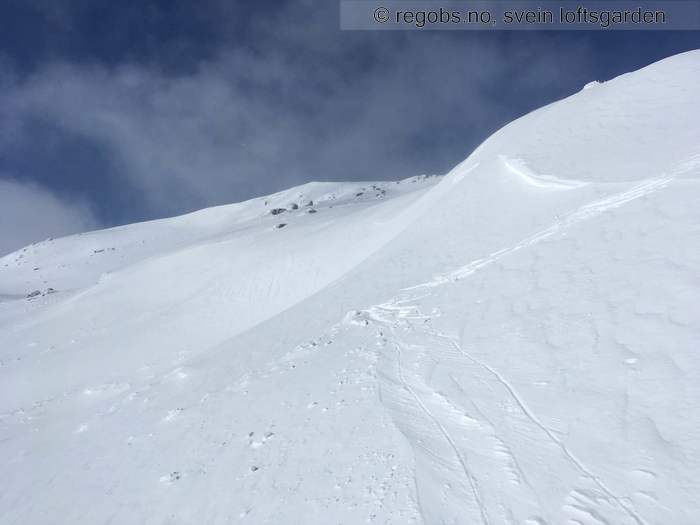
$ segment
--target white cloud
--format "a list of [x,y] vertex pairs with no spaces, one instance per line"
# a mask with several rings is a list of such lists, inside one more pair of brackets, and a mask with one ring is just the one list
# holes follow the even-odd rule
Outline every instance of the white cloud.
[[[139,217],[160,217],[265,194],[311,180],[378,180],[444,171],[460,161],[498,125],[521,113],[524,100],[565,74],[560,67],[552,67],[546,54],[537,55],[538,45],[516,62],[507,60],[509,53],[518,52],[518,42],[490,45],[471,38],[460,44],[446,35],[409,35],[404,38],[375,34],[355,34],[329,29],[327,11],[297,25],[288,17],[308,14],[297,6],[280,14],[279,24],[256,26],[255,49],[224,45],[214,59],[200,61],[196,70],[178,73],[164,72],[152,64],[125,64],[115,67],[59,63],[43,65],[29,76],[0,81],[0,151],[15,144],[31,144],[31,133],[22,130],[24,122],[39,122],[94,143],[107,152],[122,185],[140,198]],[[518,102],[494,94],[512,78],[526,75],[535,70]],[[114,221],[114,210],[99,210],[102,216]],[[80,175],[95,180],[110,173]]]
[[[321,71],[314,71],[306,64],[291,66],[278,56],[259,58],[249,52],[229,50],[215,61],[204,63],[194,75],[170,77],[152,69],[128,65],[114,69],[58,64],[45,68],[0,94],[6,126],[0,126],[0,136],[5,145],[32,139],[20,130],[26,118],[38,119],[99,144],[113,154],[127,180],[140,192],[149,207],[148,214],[167,215],[189,209],[257,195],[312,180],[351,178],[368,180],[416,175],[422,171],[415,161],[419,149],[405,143],[425,125],[448,125],[450,119],[474,118],[494,111],[496,105],[478,95],[477,89],[485,74],[479,70],[471,74],[462,64],[455,67],[465,75],[462,82],[431,89],[438,66],[419,75],[400,62],[387,62],[352,82]],[[459,62],[462,57],[454,52],[441,60]],[[440,159],[440,152],[432,151],[435,160]],[[423,84],[425,92],[414,88]]]
[[38,185],[24,183],[9,179],[0,179],[0,256],[8,253],[34,242],[46,239],[99,228],[100,226],[87,205],[78,201],[70,201],[62,199]]

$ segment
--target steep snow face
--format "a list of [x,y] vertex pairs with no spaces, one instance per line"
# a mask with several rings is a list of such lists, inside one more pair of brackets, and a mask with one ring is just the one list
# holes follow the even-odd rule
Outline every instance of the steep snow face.
[[44,242],[0,259],[0,455],[7,474],[0,479],[0,523],[44,523],[60,516],[70,523],[343,523],[694,524],[700,514],[700,355],[700,241],[700,103],[700,53],[692,51],[590,88],[517,120],[495,134],[445,177],[359,185],[307,185],[268,197],[176,218]]
[[700,65],[696,51],[669,58],[640,70],[585,89],[577,95],[542,108],[506,126],[485,142],[477,153],[482,159],[502,156],[525,165],[533,172],[545,176],[595,182],[625,182],[666,175],[692,174],[700,161],[697,132],[697,112],[691,108],[700,106],[698,79]]

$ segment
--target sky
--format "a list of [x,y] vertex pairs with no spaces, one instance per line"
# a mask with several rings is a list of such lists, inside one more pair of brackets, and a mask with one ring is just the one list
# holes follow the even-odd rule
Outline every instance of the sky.
[[592,80],[605,80],[683,51],[700,48],[700,32],[656,31],[581,32],[340,31],[337,2],[332,0],[269,2],[227,0],[114,2],[109,0],[5,0],[0,7],[0,255],[45,238],[180,214],[205,207],[240,201],[315,180],[383,180],[447,172],[497,129],[527,112],[575,93]]

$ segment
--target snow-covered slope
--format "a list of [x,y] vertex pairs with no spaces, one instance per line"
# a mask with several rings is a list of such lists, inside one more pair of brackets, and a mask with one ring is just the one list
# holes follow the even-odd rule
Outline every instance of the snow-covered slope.
[[310,184],[267,197],[174,218],[39,243],[0,259],[0,502],[0,523],[259,523],[656,524],[695,524],[700,512],[700,318],[700,53],[691,51],[591,88],[519,119],[499,131],[445,177],[413,178],[398,183]]

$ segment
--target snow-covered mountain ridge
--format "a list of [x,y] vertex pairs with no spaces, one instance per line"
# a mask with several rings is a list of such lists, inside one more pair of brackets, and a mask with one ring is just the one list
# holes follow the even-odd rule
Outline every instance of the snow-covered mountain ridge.
[[0,523],[124,523],[282,523],[689,524],[697,523],[700,462],[700,241],[700,51],[679,55],[585,90],[518,119],[492,136],[445,177],[419,177],[395,183],[312,183],[270,196],[173,218],[38,243],[0,259],[0,457],[7,473],[0,482]]

